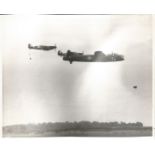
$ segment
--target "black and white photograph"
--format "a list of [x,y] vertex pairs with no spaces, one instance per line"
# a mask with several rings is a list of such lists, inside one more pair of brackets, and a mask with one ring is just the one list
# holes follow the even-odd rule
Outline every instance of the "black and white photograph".
[[153,104],[152,101],[152,74],[153,70],[152,29],[152,15],[130,15],[124,14],[120,15],[90,14],[57,14],[41,15],[1,15],[0,19],[2,39],[2,56],[3,76],[2,80],[3,90],[3,120],[2,124],[3,132],[3,137],[145,137],[152,136],[152,115]]

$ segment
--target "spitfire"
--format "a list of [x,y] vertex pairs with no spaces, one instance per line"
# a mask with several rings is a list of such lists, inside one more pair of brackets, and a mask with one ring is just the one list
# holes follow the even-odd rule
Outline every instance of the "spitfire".
[[31,49],[42,50],[49,51],[47,50],[52,50],[57,48],[56,45],[52,46],[38,45],[40,46],[33,46],[30,44],[28,44],[28,48]]

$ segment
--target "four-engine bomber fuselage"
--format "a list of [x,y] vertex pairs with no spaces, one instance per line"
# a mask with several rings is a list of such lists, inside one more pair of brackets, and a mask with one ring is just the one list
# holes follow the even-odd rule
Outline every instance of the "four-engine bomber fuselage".
[[70,65],[73,61],[86,62],[107,62],[122,61],[124,60],[124,56],[122,55],[121,55],[114,53],[105,55],[105,54],[100,51],[96,51],[95,53],[90,55],[90,54],[79,53],[73,52],[69,50],[65,53],[60,52],[62,51],[58,51],[58,55],[63,57],[64,62],[65,61],[69,61],[70,63]]

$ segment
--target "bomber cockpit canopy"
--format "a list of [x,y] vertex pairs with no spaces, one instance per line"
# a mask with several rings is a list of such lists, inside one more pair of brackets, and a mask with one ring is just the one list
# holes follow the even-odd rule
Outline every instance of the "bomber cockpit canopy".
[[101,51],[95,51],[95,55],[106,55]]

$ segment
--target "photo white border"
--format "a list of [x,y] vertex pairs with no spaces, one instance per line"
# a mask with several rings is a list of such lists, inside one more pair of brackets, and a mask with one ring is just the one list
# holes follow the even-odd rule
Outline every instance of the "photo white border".
[[[34,154],[39,155],[46,154],[44,155],[53,154],[59,155],[60,154],[75,155],[86,154],[90,155],[99,154],[117,154],[121,155],[128,154],[126,155],[136,154],[145,155],[147,154],[151,155],[155,154],[155,142],[154,138],[150,137],[141,137],[137,138],[12,138],[0,138],[0,154],[7,155],[21,155]],[[43,0],[45,1],[37,0],[33,1],[31,0],[24,0],[24,2],[20,0],[16,0],[8,1],[10,0],[5,0],[0,3],[0,13],[11,14],[44,14],[51,13],[49,14],[60,13],[84,13],[88,14],[92,13],[110,14],[155,14],[155,10],[154,8],[155,4],[154,0],[142,0],[144,1],[136,0],[128,0],[129,3],[126,3],[126,0],[109,0],[107,1],[93,0],[93,2],[88,1],[78,0],[78,3],[74,4],[73,0],[62,1],[58,0]],[[155,44],[153,40],[153,60],[155,61],[154,48]],[[0,85],[2,89],[2,74],[0,76]],[[2,73],[2,63],[0,61],[0,72]],[[0,112],[2,112],[2,101],[0,107]],[[153,92],[155,87],[155,82],[153,82]],[[155,106],[153,106],[153,113],[155,113]],[[155,80],[155,71],[152,78]],[[153,123],[155,126],[155,120],[153,116]],[[0,115],[0,126],[2,118]],[[155,35],[155,32],[153,32],[153,39]],[[1,91],[0,98],[2,98],[2,93]],[[154,95],[153,97],[153,104],[154,102]],[[155,65],[155,62],[152,63]]]

